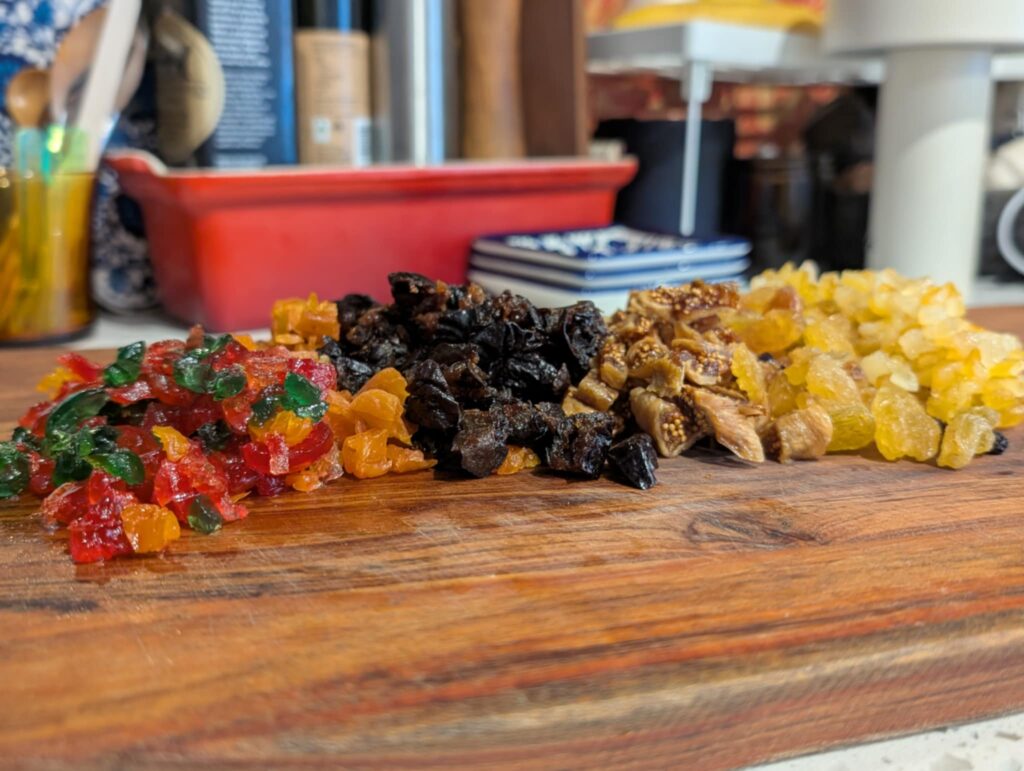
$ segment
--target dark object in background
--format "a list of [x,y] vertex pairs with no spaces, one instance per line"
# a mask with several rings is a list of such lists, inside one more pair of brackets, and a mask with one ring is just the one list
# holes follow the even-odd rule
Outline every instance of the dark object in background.
[[808,231],[811,214],[811,200],[812,190],[805,156],[799,155],[794,157],[756,158],[748,162],[749,188],[747,202],[752,248],[752,262],[755,273],[770,268],[777,268],[788,262],[800,263],[809,256]]
[[812,187],[810,214],[808,218],[808,257],[817,261],[822,270],[861,269],[865,264],[870,193],[873,173],[875,118],[877,89],[864,87],[845,93],[818,111],[809,123],[804,133]]
[[[1000,281],[1024,281],[1024,277],[1013,268],[1003,257],[997,242],[997,229],[1000,216],[1011,198],[1017,191],[1012,190],[989,190],[985,192],[982,223],[979,274],[987,276],[991,276]],[[1013,240],[1019,245],[1024,244],[1024,217],[1018,217],[1013,224]]]
[[[269,165],[295,164],[297,159],[295,119],[292,31],[292,0],[165,0],[165,10],[178,14],[207,40],[223,74],[224,96],[223,109],[212,133],[187,164],[220,168],[259,168]],[[158,101],[168,106],[159,115],[160,122],[177,120],[185,130],[191,123],[189,116],[173,114],[184,106],[197,111],[197,118],[205,121],[210,116],[198,114],[216,106],[204,104],[202,76],[192,70],[182,71],[190,56],[189,46],[163,45],[161,66],[158,70]],[[205,73],[211,83],[217,80],[218,73]],[[166,88],[181,92],[170,100]]]
[[[637,157],[639,164],[638,172],[633,181],[619,192],[615,212],[615,221],[637,229],[665,233],[679,233],[682,189],[682,172],[686,125],[684,121],[618,119],[601,122],[595,134],[596,139],[616,139],[624,141],[626,152]],[[701,131],[701,149],[698,176],[698,197],[694,235],[698,237],[714,237],[720,235],[724,177],[731,158],[735,135],[735,124],[730,121],[703,121]]]

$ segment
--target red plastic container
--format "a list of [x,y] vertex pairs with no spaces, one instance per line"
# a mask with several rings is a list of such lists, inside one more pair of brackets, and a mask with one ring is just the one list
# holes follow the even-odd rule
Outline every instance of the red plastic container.
[[635,174],[635,162],[596,162],[583,159],[549,159],[507,163],[457,163],[431,168],[383,167],[370,169],[282,168],[250,172],[166,169],[148,153],[128,152],[110,158],[125,190],[142,205],[156,279],[165,309],[186,322],[200,322],[213,331],[265,327],[273,300],[316,292],[322,297],[337,298],[353,291],[387,300],[387,273],[402,270],[415,271],[450,282],[464,282],[471,243],[479,235],[608,225],[616,193]]

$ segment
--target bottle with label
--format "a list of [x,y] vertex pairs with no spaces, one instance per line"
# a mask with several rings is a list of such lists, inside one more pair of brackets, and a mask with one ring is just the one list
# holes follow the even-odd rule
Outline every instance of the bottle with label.
[[294,40],[295,52],[299,163],[367,166],[372,160],[372,133],[369,72],[369,41],[364,26],[361,0],[297,0],[297,28]]

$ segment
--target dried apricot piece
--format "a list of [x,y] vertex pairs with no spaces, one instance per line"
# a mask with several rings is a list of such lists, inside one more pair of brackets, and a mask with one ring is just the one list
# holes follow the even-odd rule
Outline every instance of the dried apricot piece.
[[387,446],[387,456],[391,464],[391,470],[395,473],[405,473],[432,468],[438,461],[426,459],[422,451],[391,445]]
[[345,392],[330,391],[327,395],[328,410],[325,417],[334,434],[336,441],[342,442],[348,437],[366,430],[368,425],[354,413],[351,407],[352,397]]
[[510,446],[505,459],[501,465],[495,472],[498,475],[510,475],[518,473],[521,471],[535,468],[540,465],[540,459],[534,451],[528,447],[514,446]]
[[353,399],[350,406],[353,415],[371,429],[384,429],[389,437],[405,444],[411,443],[411,435],[408,428],[402,418],[404,410],[401,400],[393,394],[379,389],[360,390]]
[[929,415],[919,400],[913,395],[891,384],[884,384],[878,390],[872,403],[871,411],[876,423],[875,442],[881,454],[889,460],[896,460],[905,456],[924,461],[934,457],[938,453],[941,432],[937,421]]
[[407,382],[403,375],[395,368],[390,367],[381,370],[372,376],[359,391],[380,390],[385,391],[397,397],[403,405],[408,395]]
[[383,429],[370,429],[345,438],[342,448],[342,461],[345,471],[359,479],[364,479],[378,477],[387,474],[391,466],[387,451],[388,432]]

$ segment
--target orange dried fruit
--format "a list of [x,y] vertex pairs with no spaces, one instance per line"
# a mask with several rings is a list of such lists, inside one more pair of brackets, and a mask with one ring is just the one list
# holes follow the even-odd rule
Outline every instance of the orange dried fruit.
[[122,508],[120,515],[125,535],[131,545],[134,552],[138,554],[162,551],[169,543],[181,537],[180,525],[177,518],[173,512],[158,505],[133,503]]
[[389,393],[397,397],[403,405],[408,396],[407,381],[397,369],[389,367],[381,370],[372,376],[359,391],[362,392],[372,390],[381,390]]
[[387,456],[391,465],[391,470],[395,473],[405,473],[433,468],[438,461],[426,459],[422,451],[391,445],[387,445]]
[[348,437],[344,441],[342,448],[342,461],[345,471],[359,479],[364,479],[382,476],[388,473],[391,465],[388,455],[388,432],[383,429],[370,429]]
[[352,397],[346,392],[329,391],[327,395],[328,410],[325,417],[334,434],[336,441],[342,442],[348,437],[366,430],[367,424],[353,412],[351,406]]
[[494,472],[498,475],[510,475],[518,473],[521,471],[535,468],[540,465],[540,459],[532,449],[526,447],[514,446],[510,446],[505,459],[499,468]]
[[401,400],[393,394],[379,389],[363,389],[353,399],[349,407],[353,415],[371,429],[384,429],[389,437],[405,444],[411,443],[411,434],[403,419],[404,408]]
[[303,418],[288,410],[281,410],[272,419],[261,425],[249,425],[250,436],[256,441],[265,442],[270,434],[277,434],[281,436],[289,447],[297,445],[306,439],[312,430],[313,422],[310,418]]

